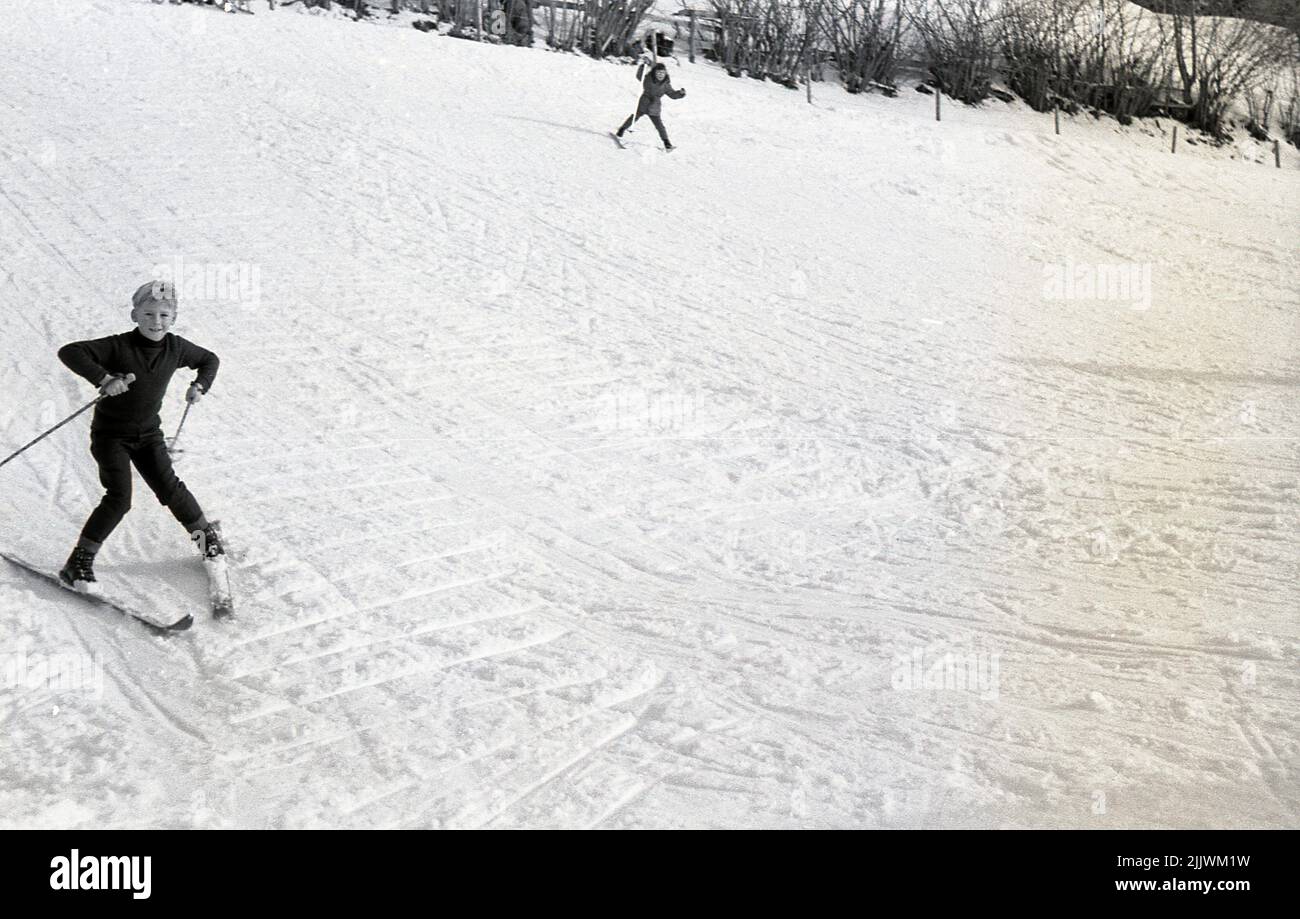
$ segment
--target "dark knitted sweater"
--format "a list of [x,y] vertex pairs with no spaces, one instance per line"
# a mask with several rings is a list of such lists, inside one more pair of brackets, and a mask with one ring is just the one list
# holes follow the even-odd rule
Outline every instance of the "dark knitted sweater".
[[104,399],[97,404],[91,426],[92,432],[120,436],[138,436],[158,430],[161,425],[159,413],[170,379],[177,369],[184,367],[199,371],[196,381],[206,394],[215,379],[219,364],[217,355],[169,332],[160,342],[152,342],[136,329],[119,335],[68,344],[58,351],[59,359],[70,369],[98,387],[107,375],[135,374],[135,380],[126,393]]
[[666,95],[673,99],[680,99],[685,95],[685,91],[672,88],[670,80],[656,81],[652,70],[644,76],[642,94],[638,102],[638,113],[660,116],[662,107],[662,97]]

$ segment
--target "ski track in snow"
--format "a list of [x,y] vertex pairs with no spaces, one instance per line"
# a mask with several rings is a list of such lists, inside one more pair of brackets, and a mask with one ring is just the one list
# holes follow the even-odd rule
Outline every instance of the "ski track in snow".
[[[1294,826],[1300,816],[1297,368],[1297,158],[1280,172],[1192,151],[1177,157],[1131,133],[1069,118],[1064,139],[1023,109],[946,107],[942,126],[927,120],[928,97],[849,97],[819,83],[818,101],[688,64],[672,72],[691,94],[664,113],[680,152],[614,148],[604,135],[636,96],[626,66],[293,14],[228,17],[137,2],[25,4],[0,26],[0,209],[4,443],[20,443],[91,398],[54,357],[59,344],[124,329],[126,296],[155,263],[251,263],[259,269],[261,304],[182,301],[177,332],[222,355],[218,386],[188,420],[179,472],[228,535],[239,620],[160,639],[7,567],[0,568],[0,650],[6,667],[63,652],[103,666],[97,692],[9,682],[1,695],[0,826],[398,827],[953,826]],[[0,539],[60,562],[98,491],[82,427],[61,433],[0,473],[12,514],[0,522]],[[134,511],[101,556],[100,570],[142,607],[161,611],[204,603],[203,570],[183,535],[138,480]],[[1154,282],[1149,306],[1045,299],[1043,265],[1149,262]],[[998,660],[996,689],[895,688],[902,662],[951,652]],[[169,434],[180,415],[179,374],[164,415]]]

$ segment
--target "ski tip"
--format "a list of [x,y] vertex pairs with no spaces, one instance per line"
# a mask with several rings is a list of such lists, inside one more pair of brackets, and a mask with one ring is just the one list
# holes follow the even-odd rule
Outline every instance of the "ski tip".
[[138,622],[155,634],[162,634],[189,629],[193,623],[193,616],[188,614],[181,619],[170,624],[164,624],[129,608],[105,593],[96,583],[94,593],[78,589],[58,572],[6,552],[0,552],[0,557],[51,583],[60,589],[86,599],[122,614]]

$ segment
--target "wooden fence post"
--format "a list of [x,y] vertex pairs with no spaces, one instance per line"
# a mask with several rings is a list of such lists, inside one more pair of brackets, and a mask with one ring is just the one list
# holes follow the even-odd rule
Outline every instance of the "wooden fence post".
[[689,63],[695,63],[696,40],[696,11],[692,8],[689,12],[689,18],[690,22],[689,31]]
[[1173,132],[1171,144],[1171,153],[1176,153],[1176,148],[1178,133],[1178,126],[1176,123],[1173,127]]
[[1060,135],[1059,102],[1054,107],[1054,116],[1055,134],[1059,136]]
[[475,0],[476,4],[476,18],[477,40],[483,42],[483,15],[482,4],[483,0]]
[[812,91],[812,79],[811,66],[809,63],[806,67],[805,75],[806,77],[807,99],[809,104],[813,104]]
[[1281,169],[1280,150],[1280,141],[1276,138],[1274,141],[1274,146],[1275,162],[1276,168]]
[[936,86],[935,96],[936,100],[935,112],[936,116],[936,121],[941,121],[941,103],[942,91],[940,86]]

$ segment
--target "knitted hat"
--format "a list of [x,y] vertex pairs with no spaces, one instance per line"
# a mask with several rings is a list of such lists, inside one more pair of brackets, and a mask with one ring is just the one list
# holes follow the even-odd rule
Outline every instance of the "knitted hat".
[[137,309],[151,301],[159,301],[167,303],[176,308],[177,304],[175,286],[170,282],[159,280],[155,280],[147,283],[138,288],[132,297],[133,308]]

